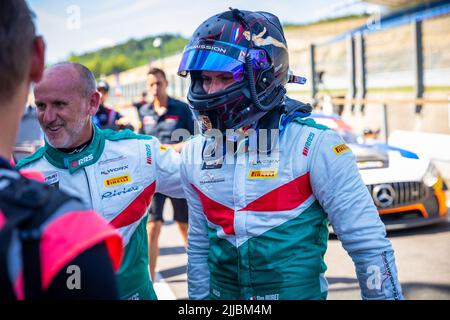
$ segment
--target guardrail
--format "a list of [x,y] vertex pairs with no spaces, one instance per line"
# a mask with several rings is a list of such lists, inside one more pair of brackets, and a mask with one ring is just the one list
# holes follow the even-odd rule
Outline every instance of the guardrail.
[[367,105],[372,104],[381,105],[381,133],[386,143],[388,142],[389,133],[388,116],[387,107],[391,104],[407,104],[422,105],[426,104],[431,105],[449,105],[449,124],[450,122],[450,96],[446,99],[424,98],[409,98],[411,99],[403,98],[365,98],[335,97],[323,95],[315,99],[314,104],[323,106],[330,103],[334,107],[338,105],[343,106],[351,106],[353,111],[353,105]]
[[[440,104],[438,105],[446,104],[450,104],[450,97],[447,99],[441,99],[419,98],[412,99],[394,98],[381,98],[383,99],[375,98],[339,98],[331,97],[331,102],[337,104],[347,104],[351,105],[366,104],[393,104],[391,103],[400,104]],[[323,103],[323,101],[319,100],[318,103]]]

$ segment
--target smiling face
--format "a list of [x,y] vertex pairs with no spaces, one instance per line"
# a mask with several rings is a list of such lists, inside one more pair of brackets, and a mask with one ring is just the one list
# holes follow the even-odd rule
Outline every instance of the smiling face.
[[78,146],[89,140],[92,134],[91,120],[91,116],[95,114],[98,108],[100,96],[97,91],[88,92],[83,84],[79,72],[71,65],[63,65],[54,67],[46,71],[42,80],[35,87],[34,91],[39,123],[46,136],[48,143],[55,148],[73,148]]

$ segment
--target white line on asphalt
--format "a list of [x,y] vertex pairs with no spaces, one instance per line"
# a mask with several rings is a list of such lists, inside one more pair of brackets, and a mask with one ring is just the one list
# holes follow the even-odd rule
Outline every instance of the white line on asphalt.
[[167,283],[159,272],[155,272],[155,280],[153,283],[154,289],[158,298],[158,300],[176,300],[176,297],[174,293],[171,289],[168,283]]

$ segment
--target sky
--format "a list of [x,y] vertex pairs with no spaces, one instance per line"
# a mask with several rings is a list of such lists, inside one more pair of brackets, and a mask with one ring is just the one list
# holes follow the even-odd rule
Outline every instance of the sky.
[[367,12],[371,14],[380,12],[380,7],[355,0],[245,0],[108,0],[26,0],[36,15],[36,23],[39,34],[43,35],[47,45],[46,58],[49,63],[54,63],[65,59],[72,53],[83,53],[125,42],[131,38],[139,39],[164,33],[173,33],[189,37],[200,23],[215,14],[226,10],[230,7],[255,11],[268,11],[278,16],[282,23],[293,23],[300,24],[314,21],[335,15],[341,15]]

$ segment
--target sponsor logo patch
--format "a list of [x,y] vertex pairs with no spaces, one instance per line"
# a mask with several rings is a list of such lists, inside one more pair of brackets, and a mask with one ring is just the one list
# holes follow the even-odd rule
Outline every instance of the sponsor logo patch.
[[152,158],[151,149],[150,145],[146,144],[145,143],[146,153],[146,160],[147,164],[151,165],[152,163]]
[[127,159],[126,158],[125,156],[119,156],[119,157],[111,159],[104,160],[99,162],[98,164],[101,165],[109,164],[110,163],[117,162],[123,160]]
[[169,149],[167,148],[166,147],[161,145],[159,148],[161,151],[166,151]]
[[119,176],[104,180],[104,183],[105,187],[110,187],[122,184],[131,182],[131,178],[130,175],[123,175]]
[[277,176],[277,171],[275,170],[251,170],[249,173],[248,178],[252,179],[256,179],[259,178],[259,179],[276,178]]
[[213,174],[209,172],[205,172],[203,176],[205,178],[199,182],[203,185],[205,184],[218,183],[223,182],[226,180],[222,177],[217,177]]
[[45,176],[45,180],[46,184],[50,185],[57,184],[55,183],[59,182],[59,174],[58,172],[54,172],[47,176]]
[[269,295],[261,296],[253,296],[248,299],[250,300],[279,300],[279,294],[267,294]]
[[266,166],[270,165],[270,166],[274,165],[278,165],[279,161],[279,159],[260,159],[251,161],[249,161],[249,165],[258,166],[256,165]]
[[351,149],[345,144],[340,144],[333,147],[334,154],[339,155]]
[[103,194],[102,195],[102,200],[104,199],[108,199],[114,197],[126,194],[132,192],[137,191],[140,189],[139,186],[133,186],[129,187],[125,187],[122,189],[115,190],[106,192]]
[[93,154],[91,154],[78,160],[72,161],[71,163],[71,167],[74,168],[78,166],[80,166],[94,159]]
[[212,51],[223,54],[226,54],[227,51],[226,48],[221,47],[216,45],[202,44],[198,44],[198,43],[186,48],[185,51],[193,50],[197,49],[201,50]]
[[59,180],[60,182],[59,172],[54,172],[46,176],[45,177],[45,183],[50,186],[59,189]]
[[127,170],[129,167],[128,165],[124,165],[124,166],[117,167],[105,169],[101,171],[101,174],[104,175],[108,175],[112,173],[115,173],[121,171]]
[[312,141],[314,138],[315,134],[312,132],[311,131],[307,139],[304,147],[303,150],[302,154],[305,156],[307,156],[309,152],[309,150],[311,146]]
[[201,170],[205,170],[218,169],[222,168],[222,161],[220,160],[207,161],[205,160],[202,165],[202,166]]

